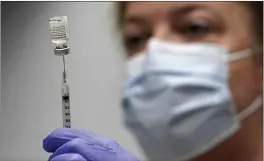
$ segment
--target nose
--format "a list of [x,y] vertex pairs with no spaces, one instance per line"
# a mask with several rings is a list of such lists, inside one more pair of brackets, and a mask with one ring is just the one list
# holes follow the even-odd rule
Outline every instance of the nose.
[[152,38],[156,38],[161,40],[173,42],[179,42],[180,40],[179,36],[176,35],[172,30],[168,22],[164,21],[160,22],[154,25],[156,26],[153,26],[153,29]]

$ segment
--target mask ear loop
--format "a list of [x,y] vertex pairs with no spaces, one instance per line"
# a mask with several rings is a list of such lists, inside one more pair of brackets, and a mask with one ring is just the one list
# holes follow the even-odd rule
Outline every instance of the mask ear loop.
[[[233,61],[242,59],[252,56],[256,55],[260,55],[262,54],[262,48],[256,48],[255,50],[250,48],[246,49],[241,51],[235,52],[230,55],[229,56],[229,61]],[[259,52],[260,50],[261,52]]]
[[[248,106],[250,107],[248,107],[238,114],[237,116],[240,121],[245,119],[246,118],[251,115],[259,109],[263,103],[262,104],[262,100],[263,100],[261,95],[260,95]],[[229,56],[229,61],[233,61],[242,59],[255,55],[259,55],[255,53],[257,52],[255,52],[253,53],[252,49],[247,49],[242,51],[236,52],[234,53]]]
[[262,102],[262,97],[260,94],[250,105],[250,106],[245,109],[237,115],[238,119],[241,121],[245,119],[249,116],[251,115],[259,109],[263,103]]
[[251,56],[254,55],[251,49],[247,49],[245,50],[233,53],[229,55],[229,61],[233,61],[243,59]]

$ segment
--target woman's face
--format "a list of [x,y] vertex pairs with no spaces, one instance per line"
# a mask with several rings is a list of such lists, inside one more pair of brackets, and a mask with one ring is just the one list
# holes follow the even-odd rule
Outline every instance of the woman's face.
[[[240,2],[127,2],[124,17],[123,31],[126,50],[129,56],[132,56],[145,49],[148,39],[153,37],[177,43],[207,42],[227,45],[231,53],[249,48],[251,48],[253,43],[252,30],[251,13],[247,6]],[[230,78],[229,82],[231,90],[239,111],[244,107],[248,106],[257,96],[261,91],[261,66],[257,64],[254,57],[244,59],[230,63]]]
[[[164,40],[178,43],[203,42],[207,42],[226,45],[230,50],[231,53],[249,48],[252,48],[254,38],[252,32],[252,16],[250,11],[247,6],[240,2],[127,2],[124,15],[123,31],[126,50],[129,56],[132,56],[145,49],[148,39],[154,37]],[[229,63],[229,84],[232,95],[239,112],[246,108],[262,91],[262,69],[260,64],[256,62],[256,57],[250,57],[245,59]]]

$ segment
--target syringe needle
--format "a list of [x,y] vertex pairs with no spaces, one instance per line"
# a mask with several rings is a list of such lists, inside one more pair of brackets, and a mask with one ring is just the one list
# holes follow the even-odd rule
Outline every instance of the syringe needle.
[[64,72],[65,74],[65,59],[63,54],[63,62]]

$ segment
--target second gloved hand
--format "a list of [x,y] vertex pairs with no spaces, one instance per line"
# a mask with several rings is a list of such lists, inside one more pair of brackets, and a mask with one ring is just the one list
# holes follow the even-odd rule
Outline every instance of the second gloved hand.
[[125,150],[121,147],[113,140],[103,137],[89,131],[69,128],[59,128],[55,130],[43,140],[43,147],[47,152],[54,153],[50,156],[49,161],[141,161],[129,152]]

